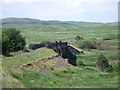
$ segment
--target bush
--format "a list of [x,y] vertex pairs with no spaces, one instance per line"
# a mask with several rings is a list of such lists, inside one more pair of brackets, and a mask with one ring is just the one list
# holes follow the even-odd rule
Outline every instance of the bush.
[[64,58],[68,58],[68,62],[71,64],[76,66],[76,55],[75,55],[68,49],[67,48],[66,52],[63,52],[62,57]]
[[84,60],[79,60],[81,61],[77,61],[77,66],[84,66],[85,65],[83,61]]
[[97,66],[102,70],[100,71],[104,72],[104,69],[108,68],[109,64],[107,63],[109,63],[107,59],[104,55],[101,54],[98,58],[97,61]]
[[52,67],[49,69],[54,70],[54,68]]
[[67,67],[67,70],[71,70],[71,68],[69,67]]
[[93,71],[95,69],[91,67],[86,66],[88,67],[84,67],[84,69]]
[[11,73],[11,76],[18,79],[21,79],[22,75],[20,74],[15,73]]
[[72,70],[63,70],[62,73],[71,74],[73,74],[77,72],[73,70]]
[[66,77],[67,75],[63,73],[59,72],[55,72],[52,74],[58,77]]
[[103,37],[103,40],[109,40],[118,39],[118,35],[114,34],[110,34],[107,36]]
[[100,73],[99,76],[102,77],[106,78],[110,77],[109,74],[105,73]]
[[109,65],[107,69],[105,70],[108,72],[113,72],[114,69],[112,65]]
[[84,38],[78,35],[78,36],[75,37],[75,40],[79,41],[77,40],[83,40]]
[[15,28],[9,28],[2,31],[2,54],[5,55],[9,53],[10,52],[16,51],[23,50],[26,44],[25,38],[21,35],[20,31]]
[[80,42],[80,46],[79,47],[83,49],[97,49],[98,45],[99,47],[100,45],[101,44],[94,41],[82,41],[84,42]]
[[78,47],[84,49],[89,49],[87,50],[91,49],[95,49],[104,50],[108,50],[112,49],[112,48],[106,45],[100,43],[94,40],[90,41],[81,41],[77,42]]

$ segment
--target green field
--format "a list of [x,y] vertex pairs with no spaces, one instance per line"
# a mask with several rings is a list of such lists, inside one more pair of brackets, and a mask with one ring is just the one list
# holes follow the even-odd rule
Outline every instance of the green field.
[[[68,28],[65,29],[52,26],[46,27],[48,26],[46,26],[42,27],[33,29],[26,29],[22,30],[22,33],[24,37],[25,35],[27,42],[28,45],[32,43],[38,43],[48,41],[52,41],[67,40],[75,40],[75,38],[78,34],[79,35],[83,37],[87,40],[102,40],[104,37],[110,35],[108,34],[113,34],[117,35],[118,32],[117,27],[117,26],[104,27],[90,28],[79,28],[81,29],[72,28],[74,29]],[[111,28],[113,29],[110,29]]]
[[[115,71],[111,73],[107,72],[99,72],[95,62],[97,58],[97,56],[93,54],[94,55],[89,55],[77,56],[77,60],[84,60],[84,62],[86,66],[79,66],[78,69],[74,70],[73,69],[69,67],[65,69],[64,68],[59,70],[53,69],[50,66],[50,64],[52,64],[55,62],[57,63],[57,61],[51,62],[45,63],[46,62],[42,61],[43,57],[44,59],[49,57],[57,55],[56,53],[51,50],[41,50],[43,51],[38,51],[27,55],[21,56],[23,57],[17,56],[17,57],[13,59],[13,58],[3,60],[3,71],[4,75],[3,80],[4,87],[23,87],[22,85],[24,85],[24,87],[30,88],[43,88],[64,87],[69,88],[67,87],[73,88],[77,87],[78,88],[117,88],[118,86],[118,73]],[[39,72],[34,69],[23,68],[22,70],[20,69],[22,65],[36,61],[37,60],[41,60],[36,63],[40,65],[45,65],[46,68],[50,70],[48,71],[52,71],[52,73],[48,74],[44,74],[43,72]],[[113,65],[117,65],[117,63],[113,63],[112,61],[109,62],[113,64]],[[108,52],[105,52],[105,53],[109,58]],[[14,65],[11,64],[15,63],[14,64]],[[13,79],[14,77],[15,79],[15,80]],[[92,51],[95,52],[97,51]],[[55,60],[57,60],[56,58]],[[16,63],[15,61],[16,59]],[[58,63],[60,63],[59,61]],[[64,79],[64,83],[63,81]],[[30,56],[32,57],[29,57]],[[5,64],[6,63],[8,64]]]
[[[28,54],[20,56],[16,56],[16,54],[12,53],[14,57],[11,58],[7,57],[3,57],[2,63],[3,69],[3,87],[7,87],[15,88],[19,87],[34,88],[52,88],[56,87],[69,88],[118,88],[118,57],[118,37],[116,37],[118,34],[118,26],[114,23],[105,23],[107,24],[101,23],[79,22],[67,22],[51,21],[47,21],[43,23],[43,21],[38,21],[30,19],[22,19],[17,21],[19,22],[14,23],[14,19],[10,20],[6,19],[8,20],[4,21],[5,24],[3,24],[4,28],[10,27],[14,27],[19,28],[22,34],[26,39],[27,45],[26,44],[26,49],[28,49],[29,44],[35,44],[43,42],[52,42],[61,40],[70,42],[73,45],[78,48],[80,48],[80,44],[84,41],[94,41],[98,42],[102,45],[107,47],[111,47],[112,49],[107,50],[91,49],[81,49],[86,53],[83,55],[77,55],[77,62],[78,64],[81,60],[84,64],[84,66],[80,65],[76,66],[68,65],[68,63],[66,63],[62,62],[60,58],[56,57],[49,60],[48,58],[50,58],[57,55],[58,54],[49,49],[45,49]],[[109,64],[113,66],[113,71],[111,72],[100,72],[99,68],[96,66],[96,62],[98,57],[101,53],[109,60]],[[32,67],[21,69],[22,66],[29,63],[34,62],[34,61],[38,61],[35,63],[33,69]],[[76,41],[75,38],[77,35],[81,36],[85,39],[83,40]],[[65,64],[67,67],[56,69],[55,66],[60,64],[64,66]],[[43,72],[36,68],[42,68],[40,67],[44,68]],[[48,73],[50,74],[43,73],[45,70],[51,73]],[[110,38],[111,40],[103,40],[107,38],[107,39]],[[36,21],[36,24],[32,23]],[[23,52],[19,51],[23,54],[25,53]],[[21,21],[22,23],[20,27],[20,25]],[[47,60],[49,61],[44,61]]]
[[[11,75],[11,73],[17,72],[21,71],[20,72],[22,71],[20,70],[24,64],[36,62],[34,61],[38,61],[42,59],[49,58],[58,54],[53,51],[49,49],[45,49],[43,50],[37,51],[32,53],[20,56],[18,56],[11,58],[8,57],[7,59],[7,57],[3,59],[2,64],[3,75],[6,75],[4,76],[3,77],[3,83],[5,88],[5,86],[9,87],[9,84],[6,83],[10,83],[10,85],[13,84],[9,82],[12,82],[8,80],[12,78]],[[5,78],[7,77],[8,77],[6,81]],[[13,82],[15,82],[14,79]]]

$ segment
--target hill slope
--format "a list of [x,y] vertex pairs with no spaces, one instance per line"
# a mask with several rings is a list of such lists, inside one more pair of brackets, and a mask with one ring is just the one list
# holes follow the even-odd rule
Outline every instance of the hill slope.
[[1,19],[0,21],[2,21],[3,28],[9,27],[24,28],[33,28],[43,26],[55,26],[64,27],[68,28],[66,27],[73,28],[78,28],[93,27],[108,26],[118,25],[116,24],[118,23],[106,23],[92,22],[83,22],[69,21],[55,21],[57,20],[49,21],[45,21],[36,19],[26,18],[3,18],[5,19]]
[[50,49],[42,49],[31,53],[20,56],[13,57],[9,58],[6,58],[2,60],[2,68],[3,82],[2,80],[3,87],[11,88],[15,87],[24,88],[24,87],[23,83],[19,82],[19,80],[15,79],[16,77],[14,79],[14,74],[22,74],[25,69],[35,70],[35,71],[47,74],[53,73],[52,72],[54,69],[55,67],[55,70],[59,70],[63,69],[62,70],[67,68],[68,67],[73,68],[71,69],[76,69],[75,67],[71,65],[59,56],[57,53]]

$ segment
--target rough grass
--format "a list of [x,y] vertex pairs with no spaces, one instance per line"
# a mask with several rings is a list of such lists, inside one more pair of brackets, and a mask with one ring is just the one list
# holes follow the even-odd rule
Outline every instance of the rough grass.
[[[49,74],[49,72],[54,72],[54,71],[61,71],[61,70],[65,70],[66,68],[70,68],[72,70],[73,69],[73,70],[79,69],[77,67],[73,66],[67,62],[66,60],[62,59],[61,57],[54,57],[49,59],[45,59],[41,61],[38,61],[38,62],[34,63],[34,66],[31,67],[34,68],[34,70],[40,71],[44,73],[46,73]],[[47,71],[47,72],[44,72],[44,71]],[[40,68],[40,67],[42,67]],[[47,72],[48,72],[48,73]]]
[[[28,88],[118,88],[118,73],[116,72],[109,73],[107,72],[99,72],[99,70],[96,66],[96,62],[97,56],[98,55],[101,53],[105,53],[104,54],[108,59],[112,54],[112,56],[116,56],[117,52],[113,51],[115,52],[111,51],[112,52],[106,51],[92,50],[90,51],[97,54],[87,55],[77,56],[77,60],[84,60],[85,66],[79,66],[79,69],[74,70],[69,67],[62,69],[56,70],[58,69],[54,68],[55,63],[58,63],[55,61],[59,59],[54,58],[52,62],[52,60],[48,60],[48,62],[43,63],[39,62],[36,64],[44,64],[46,68],[51,69],[52,73],[48,74],[45,74],[41,72],[37,72],[36,70],[24,69],[22,74],[16,73],[12,73],[12,76],[17,79],[21,81],[24,86]],[[52,66],[54,69],[54,70],[51,68]],[[116,65],[118,64],[114,64],[112,65]],[[111,63],[111,60],[110,61]]]
[[119,43],[118,39],[114,39],[116,40],[106,40],[102,42],[100,43],[102,43],[109,46],[113,48],[118,48],[118,43]]
[[75,40],[75,38],[77,35],[81,36],[85,39],[89,40],[93,39],[102,40],[103,38],[104,37],[112,33],[113,34],[117,35],[118,31],[117,26],[100,27],[94,28],[72,28],[74,29],[68,28],[59,28],[50,26],[48,27],[41,27],[37,28],[25,29],[21,30],[24,37],[26,38],[27,42],[27,47],[30,44],[43,42],[46,41],[67,40]]
[[[51,74],[47,75],[43,73],[32,70],[24,70],[18,74],[19,70],[18,68],[24,64],[38,60],[40,60],[51,57],[57,55],[54,51],[47,49],[39,51],[38,51],[33,53],[21,56],[17,56],[12,58],[6,58],[2,60],[3,72],[4,80],[3,81],[4,87],[20,87],[37,88],[41,88],[39,87],[46,88],[50,88],[54,87],[67,88],[78,88],[117,88],[118,86],[118,73],[115,71],[111,73],[105,73],[98,72],[98,68],[96,66],[96,62],[97,56],[101,53],[105,55],[113,66],[117,66],[117,65],[116,61],[114,64],[114,61],[118,60],[118,51],[113,51],[88,49],[90,50],[86,51],[85,50],[85,55],[79,56],[77,56],[77,61],[83,60],[85,66],[78,66],[79,70],[72,70],[67,67],[66,69],[66,67],[62,69],[55,69],[54,65],[55,65],[57,59],[53,59],[53,61],[49,61],[45,63],[40,62],[36,64],[41,64],[49,70],[53,71]],[[21,30],[23,35],[26,39],[27,43],[27,47],[30,44],[38,43],[47,41],[70,40],[74,40],[77,35],[84,37],[85,40],[95,40],[99,41],[104,44],[115,48],[117,47],[117,43],[113,42],[117,40],[107,41],[101,41],[104,37],[112,33],[112,34],[117,35],[118,31],[116,26],[109,26],[93,28],[78,28],[74,29],[68,28],[61,28],[63,29],[56,27],[49,26],[51,27],[46,27],[42,26],[44,27],[25,29]],[[72,44],[78,48],[79,48],[76,42]]]
[[[73,71],[69,70],[57,72],[52,74],[46,75],[42,73],[33,71],[31,70],[28,70],[24,71],[23,75],[19,74],[13,74],[13,78],[14,77],[20,80],[21,80],[21,81],[26,87],[31,88],[56,88],[54,87],[61,88],[77,88],[75,87],[80,88],[117,88],[118,86],[118,78],[116,73],[110,73],[112,74],[107,73],[103,73],[93,72],[89,70]],[[33,81],[35,82],[30,82]]]
[[7,71],[9,71],[14,68],[22,66],[24,64],[28,64],[26,63],[32,62],[37,60],[41,60],[42,59],[51,57],[57,55],[57,53],[56,53],[52,50],[48,49],[44,49],[42,50],[41,50],[28,54],[22,56],[18,56],[11,58],[6,58],[2,60],[3,68],[4,69]]
[[17,80],[11,76],[11,73],[15,73],[17,72],[21,73],[22,71],[20,68],[20,66],[24,66],[23,65],[28,63],[31,62],[38,60],[41,60],[42,59],[51,57],[57,55],[57,53],[56,53],[52,50],[48,49],[45,49],[41,50],[28,54],[22,56],[18,56],[11,58],[6,58],[2,60],[2,69],[3,83],[2,81],[3,87],[13,88],[17,87],[15,88],[19,87],[23,87],[24,89],[24,85],[21,84],[23,83],[21,83]]

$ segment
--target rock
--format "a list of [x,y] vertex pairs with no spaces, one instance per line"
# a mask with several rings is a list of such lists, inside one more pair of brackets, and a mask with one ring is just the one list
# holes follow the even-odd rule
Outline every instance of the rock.
[[30,80],[31,83],[34,83],[36,81],[34,80]]

